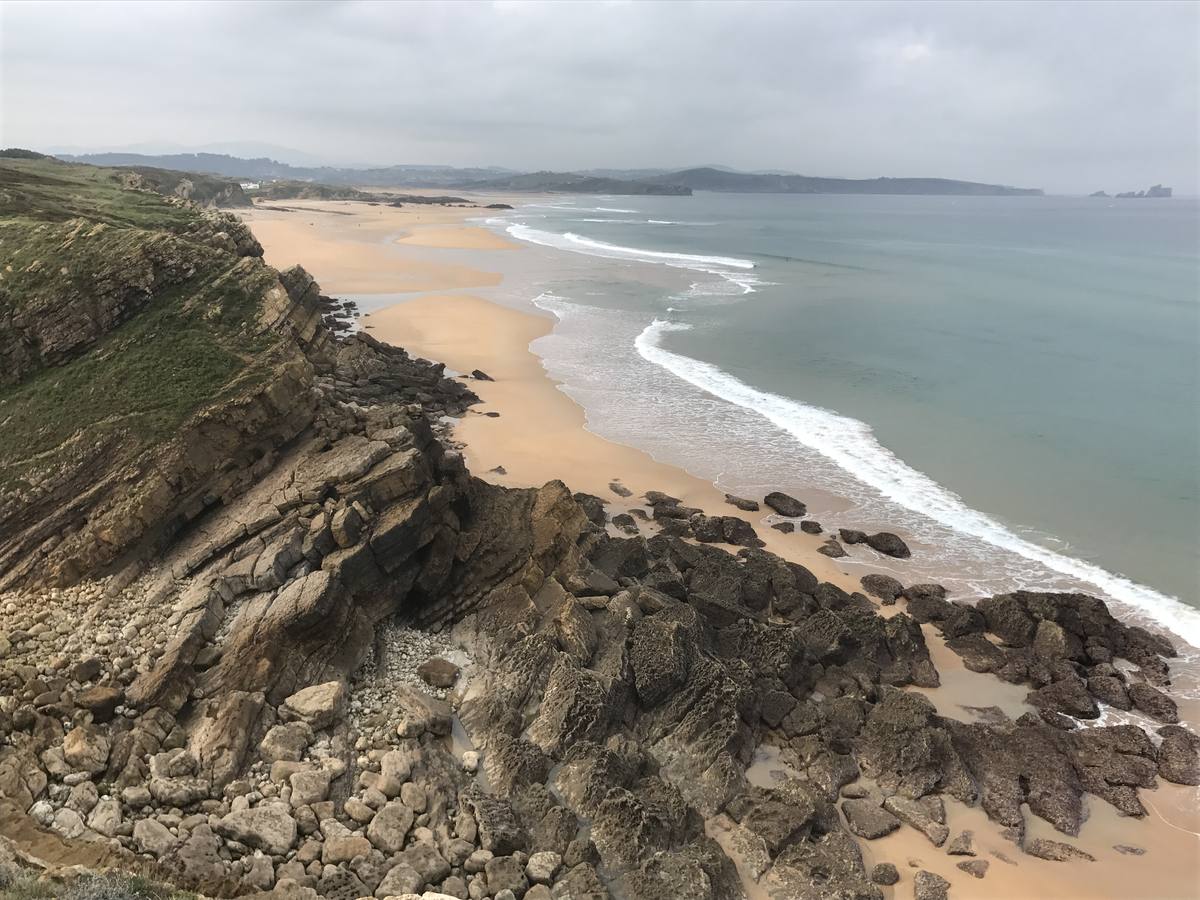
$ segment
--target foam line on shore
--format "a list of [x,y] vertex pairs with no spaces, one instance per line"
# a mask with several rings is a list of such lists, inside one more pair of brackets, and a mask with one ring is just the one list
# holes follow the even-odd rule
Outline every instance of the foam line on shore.
[[755,285],[762,284],[756,277],[746,273],[756,267],[753,261],[735,257],[700,255],[622,246],[593,239],[571,232],[559,233],[540,230],[521,223],[507,225],[506,232],[514,238],[543,246],[604,258],[665,265],[697,271],[717,276],[740,289],[741,294],[755,293]]
[[690,329],[689,325],[656,319],[635,338],[635,346],[642,358],[716,397],[760,415],[804,445],[825,456],[858,480],[897,504],[952,529],[1041,564],[1054,572],[1093,584],[1109,596],[1135,609],[1196,647],[1200,647],[1200,613],[1177,599],[1087,562],[1048,549],[1019,536],[1000,522],[968,506],[958,495],[908,465],[877,441],[869,425],[856,419],[753,388],[714,365],[667,350],[660,345],[664,333]]

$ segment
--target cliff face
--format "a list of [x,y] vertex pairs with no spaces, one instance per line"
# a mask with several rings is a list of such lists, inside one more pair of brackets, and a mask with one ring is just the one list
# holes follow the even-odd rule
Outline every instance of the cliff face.
[[[1119,624],[1091,597],[1016,593],[969,606],[950,602],[936,585],[908,586],[877,576],[868,589],[908,610],[884,619],[864,594],[850,594],[765,551],[745,519],[704,516],[661,494],[649,498],[652,537],[610,534],[603,502],[553,482],[538,489],[508,490],[472,478],[437,423],[465,411],[474,395],[436,366],[362,335],[332,335],[321,316],[328,303],[304,270],[273,271],[235,221],[102,180],[63,185],[56,172],[0,166],[6,189],[3,334],[14,375],[0,395],[0,867],[3,877],[8,836],[24,826],[71,849],[104,847],[105,861],[219,896],[386,897],[436,890],[451,896],[735,900],[748,879],[781,897],[881,899],[858,844],[907,824],[939,847],[948,839],[941,794],[982,806],[1024,852],[1062,859],[1073,847],[1024,835],[1023,804],[1067,836],[1079,833],[1087,792],[1139,817],[1138,787],[1200,781],[1194,735],[1169,724],[1158,747],[1137,727],[1074,729],[1067,716],[1098,716],[1093,697],[1134,704],[1169,723],[1167,642]],[[919,622],[935,623],[970,668],[1031,685],[1039,715],[966,723],[940,717],[925,698],[902,688],[939,684]],[[777,748],[787,773],[764,788],[746,777],[761,743]],[[470,657],[452,705],[444,699],[459,670],[446,659],[427,669],[433,647]],[[1141,667],[1127,691],[1116,655]]]

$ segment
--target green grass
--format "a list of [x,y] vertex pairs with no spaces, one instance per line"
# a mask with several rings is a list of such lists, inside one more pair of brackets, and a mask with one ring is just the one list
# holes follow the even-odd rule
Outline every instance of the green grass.
[[203,407],[262,382],[271,363],[269,352],[279,335],[259,333],[257,321],[264,292],[275,282],[275,272],[255,260],[241,259],[192,236],[204,224],[197,209],[167,203],[157,195],[124,189],[108,170],[42,161],[0,159],[0,323],[7,311],[39,317],[75,316],[88,321],[98,297],[122,298],[131,317],[92,344],[80,346],[69,361],[24,372],[18,381],[0,389],[0,490],[25,487],[65,471],[101,446],[114,464],[172,436],[188,418]]
[[196,900],[195,894],[152,882],[139,876],[113,873],[102,875],[85,875],[66,885],[40,880],[29,874],[0,869],[0,900]]
[[118,170],[39,160],[0,159],[0,217],[23,216],[50,222],[80,217],[110,225],[166,229],[185,229],[195,222],[196,212],[173,204],[160,195],[125,188]]

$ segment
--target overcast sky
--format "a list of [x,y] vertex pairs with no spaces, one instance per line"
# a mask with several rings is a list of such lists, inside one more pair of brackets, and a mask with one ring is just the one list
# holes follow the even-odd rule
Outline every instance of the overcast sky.
[[296,149],[331,163],[435,163],[563,170],[591,167],[678,167],[709,163],[837,176],[938,176],[1041,187],[1055,193],[1135,189],[1159,182],[1197,193],[1199,5],[1192,3],[696,3],[333,3],[3,3],[0,7],[0,144],[49,149],[189,149],[232,142],[258,142]]

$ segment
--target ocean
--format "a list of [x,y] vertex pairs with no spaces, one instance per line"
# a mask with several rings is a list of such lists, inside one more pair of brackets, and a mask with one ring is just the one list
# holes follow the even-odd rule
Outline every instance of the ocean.
[[554,332],[533,345],[551,376],[586,410],[589,429],[746,495],[781,489],[808,501],[810,517],[835,527],[899,530],[910,541],[914,558],[901,563],[853,552],[847,567],[890,570],[906,583],[936,579],[966,599],[1014,589],[1081,590],[1109,599],[1115,611],[1200,645],[1200,203],[1195,199],[1133,200],[1051,197],[946,197],[698,194],[691,197],[567,197],[530,203],[486,222],[534,251],[512,255],[494,299],[520,307],[533,304],[558,318]]

